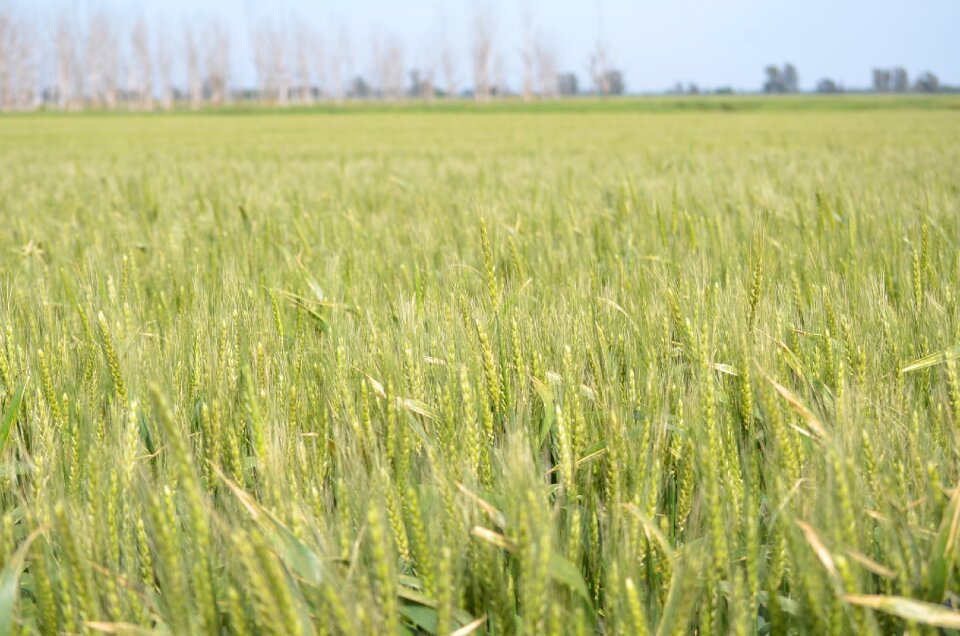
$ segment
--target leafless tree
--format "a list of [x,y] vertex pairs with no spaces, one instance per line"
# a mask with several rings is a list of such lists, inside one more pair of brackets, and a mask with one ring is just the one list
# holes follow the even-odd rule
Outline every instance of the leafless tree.
[[399,41],[393,36],[375,36],[372,40],[372,53],[374,68],[375,81],[382,97],[390,101],[395,101],[403,96],[404,78],[404,63],[403,48]]
[[153,61],[149,41],[149,34],[145,23],[141,18],[135,25],[131,37],[131,50],[133,57],[132,76],[132,88],[138,99],[140,107],[150,111],[153,107]]
[[436,91],[436,72],[435,67],[432,61],[432,56],[428,55],[424,57],[425,62],[422,70],[419,75],[419,85],[415,87],[417,96],[422,99],[429,102],[434,100]]
[[172,109],[174,104],[173,65],[173,58],[170,46],[169,40],[165,33],[166,29],[158,29],[158,36],[156,42],[156,47],[158,72],[160,83],[160,107],[165,110]]
[[12,110],[14,106],[15,90],[14,77],[20,45],[19,41],[20,37],[19,26],[11,10],[0,6],[0,109],[7,111]]
[[[231,54],[230,30],[217,19],[203,24],[183,23],[181,42],[173,44],[163,26],[140,19],[120,27],[115,14],[81,12],[87,17],[82,23],[63,13],[55,23],[45,49],[37,44],[37,34],[31,22],[17,15],[7,0],[0,0],[0,109],[30,108],[50,98],[62,109],[89,107],[111,109],[124,106],[143,109],[174,108],[178,85],[183,86],[191,108],[199,108],[206,101],[216,106],[230,102]],[[440,84],[449,98],[457,96],[462,80],[456,54],[459,44],[441,19],[436,28],[437,37],[425,38],[411,72],[407,73],[403,45],[394,35],[372,38],[371,84],[358,75],[348,32],[342,28],[338,36],[325,41],[304,21],[275,24],[261,21],[251,34],[259,97],[267,102],[285,106],[292,100],[307,105],[323,94],[339,101],[349,96],[378,96],[393,101],[408,95],[430,100]],[[523,16],[523,35],[519,57],[505,49],[498,50],[492,0],[474,0],[468,54],[475,99],[482,102],[507,93],[508,68],[521,78],[519,89],[525,101],[559,94],[556,52],[538,33],[529,5]],[[588,63],[595,93],[603,96],[618,92],[620,74],[611,69],[608,49],[599,37]],[[40,93],[41,78],[54,88]]]
[[86,45],[84,51],[84,66],[88,98],[93,104],[110,110],[116,108],[119,100],[118,89],[118,81],[120,70],[120,49],[116,30],[112,20],[107,14],[99,13],[92,16],[86,36]]
[[192,27],[188,24],[184,24],[183,42],[190,107],[195,110],[200,107],[202,103],[202,80],[201,57],[198,43]]
[[439,64],[440,72],[443,78],[443,88],[447,99],[452,99],[456,97],[458,92],[458,81],[456,56],[452,46],[445,34],[440,38],[439,53]]
[[256,30],[253,36],[255,55],[255,64],[258,80],[258,90],[262,99],[284,106],[289,103],[289,90],[290,84],[287,57],[286,35],[282,28],[275,28],[271,23],[265,23]]
[[83,98],[83,74],[80,60],[77,34],[72,24],[64,15],[58,19],[54,34],[55,74],[56,100],[59,108],[71,110],[82,107]]
[[315,34],[314,37],[313,45],[309,52],[310,60],[310,64],[313,70],[313,74],[316,90],[316,97],[321,99],[325,91],[329,93],[327,59],[325,38],[320,34]]
[[14,56],[16,61],[14,68],[15,85],[18,87],[15,100],[18,109],[33,109],[38,104],[39,90],[39,68],[40,64],[39,53],[35,46],[37,39],[37,28],[34,23],[22,22],[19,55]]
[[5,111],[12,109],[12,95],[13,91],[12,76],[12,50],[16,40],[16,28],[14,24],[13,17],[8,10],[0,5],[0,108]]
[[204,60],[206,73],[206,88],[209,95],[210,103],[216,106],[220,106],[227,103],[230,97],[229,81],[230,73],[230,40],[227,28],[218,20],[214,19],[208,24],[204,40],[205,44]]
[[426,36],[421,39],[418,57],[419,63],[417,69],[411,72],[411,92],[413,96],[418,97],[426,101],[432,101],[435,96],[438,58],[435,43],[430,37]]
[[500,97],[508,94],[509,91],[506,78],[508,74],[507,62],[503,54],[499,53],[495,55],[492,68],[490,91],[491,96]]
[[291,79],[290,74],[288,37],[285,29],[279,27],[274,33],[273,41],[272,62],[272,74],[276,77],[277,89],[277,103],[282,106],[288,105],[290,100],[290,91]]
[[606,96],[610,94],[609,77],[609,67],[608,54],[606,46],[602,39],[598,39],[595,50],[590,56],[589,69],[595,92],[599,95]]
[[253,32],[251,36],[254,52],[254,64],[256,75],[258,97],[262,100],[267,100],[272,98],[268,94],[272,88],[271,68],[270,59],[270,48],[267,41],[269,36],[266,30],[268,27],[262,26]]
[[535,68],[537,48],[534,32],[532,15],[528,8],[523,17],[523,42],[521,50],[522,70],[523,74],[522,76],[521,93],[524,101],[530,102],[534,97],[535,85]]
[[313,87],[316,74],[315,69],[322,61],[322,55],[320,51],[319,40],[316,34],[302,22],[297,25],[295,30],[294,41],[295,92],[296,100],[302,104],[309,104],[313,102]]
[[540,95],[546,98],[550,98],[555,97],[558,91],[557,82],[557,67],[556,56],[552,47],[541,38],[538,38],[534,53],[536,69],[538,88]]
[[7,111],[32,108],[36,103],[38,76],[36,52],[33,46],[35,35],[33,26],[22,16],[18,16],[10,9],[5,9],[0,5],[0,109]]
[[486,5],[482,5],[477,8],[473,23],[472,52],[472,62],[475,100],[480,101],[488,101],[491,95],[491,78],[493,59],[493,24],[489,9]]
[[329,62],[329,94],[337,102],[343,101],[347,92],[347,85],[350,81],[353,68],[352,46],[349,35],[345,29],[340,29],[336,43],[329,52],[328,58]]

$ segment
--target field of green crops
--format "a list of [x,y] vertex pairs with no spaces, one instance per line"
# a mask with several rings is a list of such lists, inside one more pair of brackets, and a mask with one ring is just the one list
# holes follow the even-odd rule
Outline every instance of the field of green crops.
[[872,102],[722,108],[616,107],[338,110],[326,112],[71,116],[43,114],[0,118],[0,636],[12,634],[821,634],[930,633],[960,627],[960,102]]

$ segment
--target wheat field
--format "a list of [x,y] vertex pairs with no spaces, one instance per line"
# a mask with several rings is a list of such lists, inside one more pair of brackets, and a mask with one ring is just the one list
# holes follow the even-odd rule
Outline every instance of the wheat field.
[[960,629],[960,259],[960,121],[957,100],[815,104],[809,99],[747,108],[575,105],[565,108],[389,109],[148,115],[26,115],[0,118],[0,634],[881,634]]

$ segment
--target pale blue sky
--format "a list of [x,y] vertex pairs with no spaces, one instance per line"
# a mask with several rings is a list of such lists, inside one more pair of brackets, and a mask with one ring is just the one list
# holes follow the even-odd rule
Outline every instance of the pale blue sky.
[[[568,0],[489,0],[496,27],[496,41],[511,87],[519,86],[524,14],[531,15],[536,31],[556,49],[560,70],[576,71],[583,86],[586,82],[589,54],[599,35],[606,41],[614,64],[623,70],[629,92],[664,90],[679,81],[711,88],[727,85],[740,89],[757,89],[762,83],[764,65],[789,61],[798,67],[802,88],[811,89],[820,78],[828,76],[850,88],[869,86],[873,66],[905,66],[912,78],[925,69],[935,72],[943,83],[960,85],[960,0],[811,0],[784,2],[773,0],[599,0],[587,2]],[[141,16],[178,34],[181,21],[218,16],[230,25],[234,83],[244,85],[254,82],[250,37],[251,26],[265,19],[279,25],[307,21],[332,44],[340,32],[348,33],[358,73],[370,69],[370,43],[377,34],[392,34],[405,45],[405,66],[416,66],[444,25],[454,46],[461,85],[470,85],[468,57],[471,18],[479,4],[474,0],[266,0],[20,0],[19,7],[45,21],[65,10],[81,18],[92,10],[105,10],[130,23]]]

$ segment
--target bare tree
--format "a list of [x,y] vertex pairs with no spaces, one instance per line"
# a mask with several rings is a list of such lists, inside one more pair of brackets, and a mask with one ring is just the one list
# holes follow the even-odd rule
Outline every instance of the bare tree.
[[205,39],[205,52],[204,59],[206,74],[205,84],[210,103],[216,106],[224,105],[229,101],[230,95],[229,88],[230,66],[230,42],[228,30],[219,20],[214,19],[208,24]]
[[32,44],[35,37],[33,26],[26,19],[0,7],[0,109],[7,111],[33,108],[36,104],[38,74],[36,52]]
[[454,51],[445,35],[441,40],[441,44],[439,48],[439,62],[440,72],[443,78],[443,88],[447,99],[451,99],[456,97],[458,92],[458,81],[456,59]]
[[[433,101],[435,97],[436,85],[436,72],[435,67],[432,62],[428,61],[424,66],[420,85],[419,96],[426,101]],[[430,55],[424,59],[431,60]]]
[[288,105],[290,100],[290,86],[291,82],[288,55],[288,38],[284,28],[278,28],[274,33],[273,41],[272,62],[272,72],[277,81],[277,103],[282,106]]
[[169,43],[169,39],[163,33],[166,29],[159,29],[156,42],[157,62],[160,85],[160,107],[165,110],[172,109],[174,104],[173,71],[173,58]]
[[532,15],[528,9],[524,14],[523,19],[523,44],[521,50],[521,55],[523,72],[521,89],[523,100],[528,102],[533,99],[535,88],[535,71],[537,55],[537,44],[534,33]]
[[589,69],[595,92],[599,95],[606,96],[610,93],[609,78],[609,67],[608,54],[606,46],[602,39],[598,39],[595,49],[590,58]]
[[494,58],[492,68],[490,91],[490,95],[494,97],[500,97],[506,95],[509,91],[506,80],[508,73],[506,61],[502,53],[497,53]]
[[302,22],[296,26],[294,38],[294,61],[296,86],[294,91],[296,99],[299,103],[308,104],[313,103],[313,87],[315,75],[314,68],[323,62],[319,49],[319,38]]
[[394,36],[381,37],[376,35],[372,40],[372,54],[374,67],[375,83],[382,97],[390,101],[394,101],[403,96],[404,72],[403,47]]
[[142,19],[137,21],[131,36],[131,49],[133,57],[132,78],[134,84],[132,87],[139,101],[139,107],[150,111],[153,107],[153,62],[149,42],[149,34],[145,23]]
[[493,58],[493,25],[488,7],[484,5],[479,7],[474,17],[472,45],[472,59],[474,90],[474,96],[477,101],[488,101],[491,95],[491,78]]
[[38,36],[36,25],[32,23],[23,23],[21,33],[19,58],[15,67],[15,82],[18,87],[17,94],[17,103],[19,109],[33,109],[38,105],[40,76],[39,78],[40,57],[35,45]]
[[558,76],[556,56],[552,47],[540,38],[538,38],[534,53],[535,59],[538,88],[540,95],[547,98],[551,98],[556,96],[558,91]]
[[286,35],[282,29],[273,27],[270,23],[265,23],[258,28],[253,37],[255,53],[255,63],[258,80],[258,88],[262,99],[284,106],[289,103],[289,91],[290,83],[287,59]]
[[329,80],[326,47],[326,41],[319,33],[315,38],[313,47],[310,52],[316,90],[315,92],[317,99],[322,99],[325,93],[329,92]]
[[83,94],[83,75],[78,48],[77,34],[72,24],[65,16],[61,16],[57,22],[54,35],[55,45],[55,75],[57,104],[62,109],[72,110],[82,106]]
[[0,109],[7,111],[13,110],[15,105],[16,89],[14,79],[19,60],[20,48],[20,26],[11,10],[0,7]]
[[6,111],[12,109],[13,82],[12,77],[13,48],[16,44],[17,35],[13,17],[8,11],[0,6],[0,109]]
[[88,97],[93,104],[109,109],[116,108],[119,100],[118,89],[118,80],[120,68],[120,50],[116,32],[112,19],[106,14],[98,13],[91,18],[87,35],[84,53],[84,65]]
[[336,44],[330,51],[328,56],[329,64],[329,94],[335,101],[340,102],[345,98],[347,91],[347,85],[350,81],[353,68],[352,48],[349,36],[345,29],[340,29]]
[[200,107],[202,103],[202,75],[200,51],[193,29],[188,24],[184,24],[184,32],[183,39],[184,51],[190,108],[195,109]]
[[267,41],[269,36],[266,29],[270,27],[262,26],[251,34],[251,38],[254,50],[254,64],[257,83],[256,82],[257,95],[260,100],[268,100],[272,99],[272,82],[271,71],[270,48]]
[[[411,94],[427,101],[431,101],[435,98],[437,66],[438,59],[436,51],[433,46],[433,41],[428,45],[422,45],[418,56],[420,60],[419,69],[411,73]],[[424,38],[423,41],[427,42],[429,38]]]

